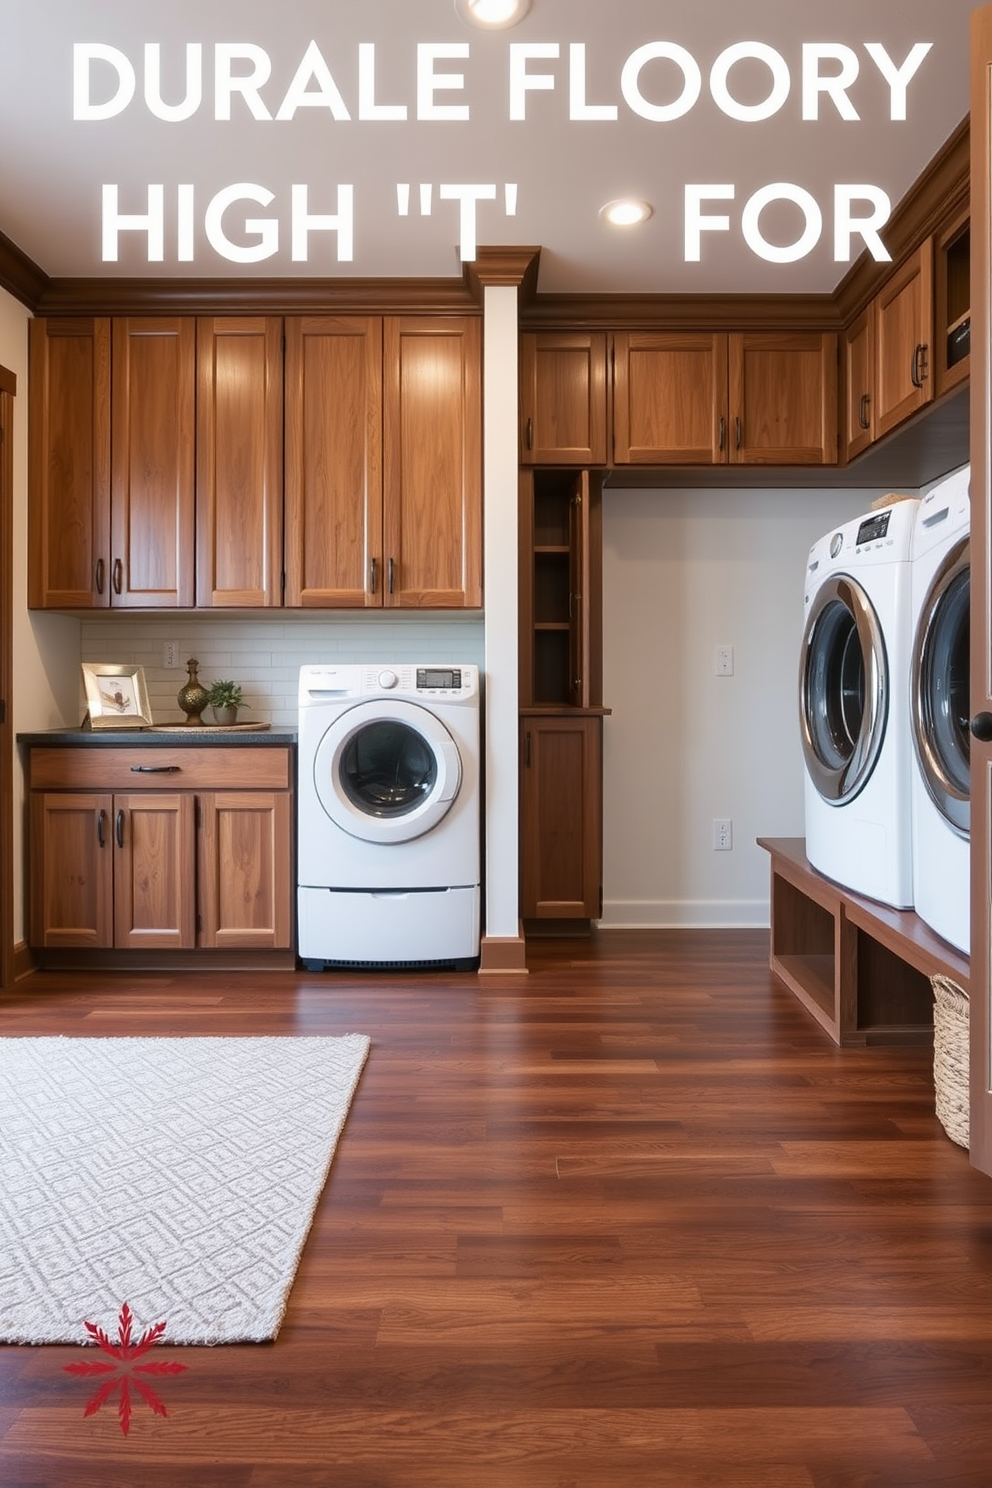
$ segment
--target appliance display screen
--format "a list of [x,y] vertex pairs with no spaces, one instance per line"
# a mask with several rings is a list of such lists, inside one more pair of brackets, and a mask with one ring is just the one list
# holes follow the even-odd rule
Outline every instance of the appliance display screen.
[[433,689],[461,689],[461,669],[443,668],[437,668],[427,669],[417,669],[417,687]]
[[867,518],[859,525],[856,541],[857,545],[882,539],[886,536],[891,514],[891,507],[875,515]]

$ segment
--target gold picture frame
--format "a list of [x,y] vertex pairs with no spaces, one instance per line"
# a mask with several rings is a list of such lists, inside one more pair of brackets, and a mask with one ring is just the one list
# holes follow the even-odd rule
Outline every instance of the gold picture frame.
[[89,714],[90,726],[95,730],[150,728],[153,724],[143,667],[129,664],[97,663],[81,663]]

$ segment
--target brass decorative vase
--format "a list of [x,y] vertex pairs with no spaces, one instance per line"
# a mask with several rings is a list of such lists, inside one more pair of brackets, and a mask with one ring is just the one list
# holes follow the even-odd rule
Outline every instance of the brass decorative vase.
[[209,702],[209,692],[198,679],[198,659],[188,659],[187,664],[188,680],[178,693],[177,700],[181,709],[186,716],[186,725],[203,726],[202,712]]

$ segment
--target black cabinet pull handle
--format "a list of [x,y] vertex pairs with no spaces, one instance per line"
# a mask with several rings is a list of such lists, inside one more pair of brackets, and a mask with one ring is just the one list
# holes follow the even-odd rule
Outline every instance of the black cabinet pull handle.
[[100,809],[97,819],[97,830],[98,844],[101,849],[105,847],[105,829],[107,812],[103,809]]
[[123,848],[124,844],[124,813],[123,809],[119,809],[116,816],[115,829],[116,840],[119,848]]
[[130,767],[131,773],[180,773],[181,767],[177,765],[135,765]]
[[742,423],[739,416],[735,418],[735,447],[738,451],[741,447],[742,433]]
[[970,730],[973,736],[982,742],[992,742],[992,713],[982,711],[970,720]]
[[370,593],[375,594],[377,590],[377,559],[374,555],[370,561]]
[[914,351],[911,369],[911,379],[914,387],[921,388],[928,375],[928,344],[918,344]]
[[526,447],[529,452],[533,449],[533,420],[529,417],[526,424]]
[[391,556],[388,560],[388,591],[391,596],[394,591],[394,560]]
[[121,558],[114,559],[112,580],[114,591],[117,595],[122,594],[123,567]]
[[528,730],[525,734],[525,768],[531,768],[531,732]]
[[98,594],[102,595],[104,591],[104,585],[105,567],[104,560],[101,556],[96,562],[95,571],[95,586]]
[[721,414],[719,418],[718,429],[718,449],[722,452],[725,447],[725,417]]
[[870,404],[870,395],[867,393],[863,393],[860,398],[859,411],[859,423],[861,428],[865,430],[869,429],[870,425],[870,421],[868,415],[868,411]]

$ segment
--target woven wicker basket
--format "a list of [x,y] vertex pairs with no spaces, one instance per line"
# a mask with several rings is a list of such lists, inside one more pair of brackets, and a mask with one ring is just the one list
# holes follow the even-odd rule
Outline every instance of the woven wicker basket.
[[969,1148],[969,1002],[967,993],[949,978],[935,974],[930,979],[935,999],[934,1014],[934,1074],[936,1101],[936,1115],[950,1138],[965,1149]]

